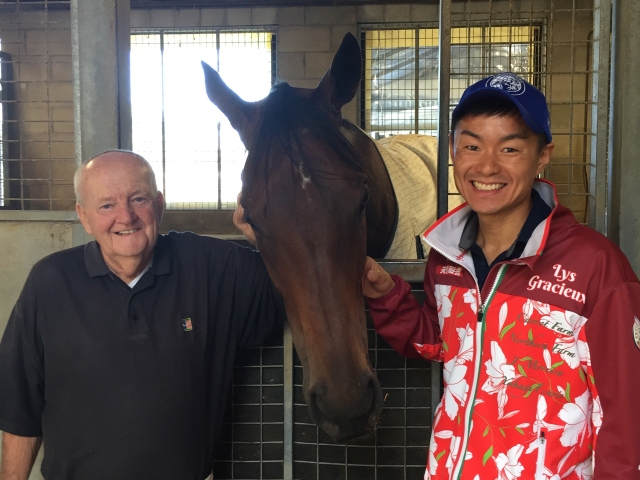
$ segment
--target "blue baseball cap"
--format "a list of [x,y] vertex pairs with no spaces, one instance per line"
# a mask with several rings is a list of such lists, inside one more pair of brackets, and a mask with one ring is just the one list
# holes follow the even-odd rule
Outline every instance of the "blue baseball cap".
[[553,141],[550,129],[550,117],[545,98],[541,91],[520,77],[510,72],[506,72],[490,76],[479,81],[468,87],[464,92],[458,104],[452,112],[452,119],[458,119],[464,108],[472,100],[487,96],[493,96],[508,99],[517,107],[526,123],[534,133],[544,133],[548,142]]

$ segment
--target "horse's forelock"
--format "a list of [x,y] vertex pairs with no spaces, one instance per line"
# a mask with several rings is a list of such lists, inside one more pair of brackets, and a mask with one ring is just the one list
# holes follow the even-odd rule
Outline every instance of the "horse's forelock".
[[350,168],[362,172],[362,162],[358,153],[355,149],[340,132],[339,128],[332,122],[328,114],[323,111],[313,98],[299,95],[285,82],[274,85],[264,104],[264,112],[261,126],[250,150],[245,169],[258,175],[268,181],[270,171],[283,161],[282,156],[274,155],[273,151],[280,150],[292,162],[292,168],[304,167],[313,182],[316,172],[323,172],[322,166],[312,166],[312,158],[301,134],[304,128],[316,139],[324,143],[328,148],[336,153],[337,158]]

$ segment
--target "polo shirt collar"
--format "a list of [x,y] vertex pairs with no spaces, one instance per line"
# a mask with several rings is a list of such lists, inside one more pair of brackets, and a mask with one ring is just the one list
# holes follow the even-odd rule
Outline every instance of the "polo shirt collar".
[[[84,248],[84,256],[85,266],[90,277],[93,278],[100,276],[108,275],[110,271],[105,262],[99,245],[95,240],[86,244]],[[154,275],[165,275],[171,273],[171,252],[168,241],[164,235],[159,235],[154,251],[153,263],[150,270]]]
[[150,270],[154,275],[166,275],[171,273],[172,254],[168,238],[164,235],[159,235],[154,251],[153,263]]

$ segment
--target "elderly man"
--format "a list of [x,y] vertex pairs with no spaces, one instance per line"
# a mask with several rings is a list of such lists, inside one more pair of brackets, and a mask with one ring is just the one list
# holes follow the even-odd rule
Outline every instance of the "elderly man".
[[163,211],[163,195],[157,191],[153,170],[142,157],[126,151],[108,151],[83,164],[76,174],[77,213],[83,226],[96,241],[48,256],[33,267],[12,313],[0,347],[0,430],[4,431],[0,480],[27,479],[42,438],[46,449],[41,471],[46,479],[118,480],[203,479],[211,475],[214,440],[221,426],[236,350],[260,342],[284,320],[281,300],[270,281],[258,253],[227,242],[186,233],[157,234]]
[[424,282],[426,300],[421,308],[405,282],[384,272],[373,260],[368,259],[362,284],[376,328],[400,354],[411,357],[424,357],[444,362],[444,396],[436,411],[425,479],[450,480],[505,479],[558,480],[562,478],[603,480],[640,478],[640,442],[636,439],[640,421],[640,376],[636,373],[640,365],[640,283],[620,250],[600,234],[578,223],[570,210],[558,204],[554,185],[536,178],[551,159],[553,148],[544,94],[516,75],[505,73],[486,78],[467,88],[453,114],[450,148],[456,184],[467,204],[443,217],[423,235],[431,247]]

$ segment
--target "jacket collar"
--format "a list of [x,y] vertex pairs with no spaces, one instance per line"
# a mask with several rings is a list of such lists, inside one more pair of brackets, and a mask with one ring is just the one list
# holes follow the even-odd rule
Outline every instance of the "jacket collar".
[[[90,277],[93,278],[100,276],[108,275],[110,271],[105,262],[99,245],[95,240],[86,244],[84,248],[84,258],[85,266]],[[168,240],[165,235],[159,235],[154,250],[153,262],[150,271],[155,275],[163,275],[171,273],[171,265],[172,255]]]
[[[423,235],[423,240],[428,244],[450,260],[463,266],[471,272],[475,272],[472,256],[468,250],[461,248],[458,244],[471,210],[466,202],[444,216],[431,226]],[[532,267],[536,260],[544,249],[547,242],[551,220],[557,212],[559,206],[555,186],[549,181],[537,178],[533,186],[539,194],[544,202],[552,208],[551,214],[535,228],[525,247],[521,257],[511,262],[518,263],[526,263]]]

